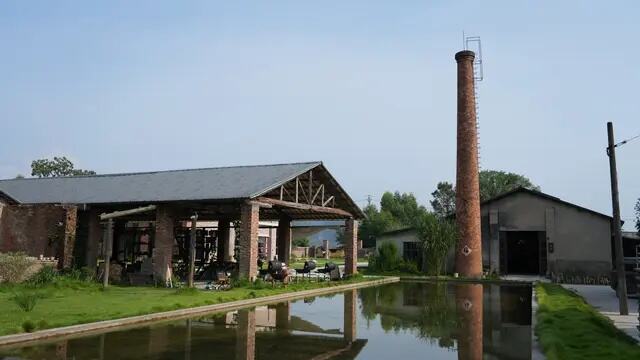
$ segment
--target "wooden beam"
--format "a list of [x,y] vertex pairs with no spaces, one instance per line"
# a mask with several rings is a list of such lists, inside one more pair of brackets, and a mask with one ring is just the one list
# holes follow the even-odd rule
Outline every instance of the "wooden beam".
[[309,179],[308,192],[309,196],[307,199],[308,203],[312,205],[313,203],[313,201],[311,199],[313,188],[313,174],[311,169],[309,172]]
[[296,203],[287,201],[283,201],[264,197],[260,197],[255,199],[262,203],[272,204],[273,206],[277,206],[309,211],[319,213],[324,213],[342,216],[346,218],[351,218],[354,216],[352,214],[346,211],[341,209],[307,204]]
[[198,215],[196,212],[191,218],[191,227],[189,247],[189,262],[188,285],[189,289],[194,287],[195,262],[196,248],[195,250],[196,243],[197,227]]
[[[323,202],[322,206],[324,207],[325,206],[330,202],[333,200],[334,200],[334,196],[330,196],[327,200]],[[335,201],[334,204],[335,206]]]
[[156,205],[148,205],[150,206],[141,207],[133,209],[119,211],[115,211],[111,213],[104,213],[100,215],[100,219],[102,220],[106,220],[135,214],[145,212],[152,211],[156,209]]
[[321,190],[323,191],[324,187],[324,184],[321,184],[318,188],[311,200],[311,201],[312,206],[315,201]]

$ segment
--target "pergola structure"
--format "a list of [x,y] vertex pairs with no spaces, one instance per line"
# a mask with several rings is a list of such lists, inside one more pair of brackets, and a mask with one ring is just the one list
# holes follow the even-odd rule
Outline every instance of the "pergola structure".
[[[279,259],[289,262],[291,245],[291,220],[345,220],[345,275],[355,274],[357,261],[357,220],[364,217],[363,213],[321,162],[195,169],[139,173],[32,179],[17,179],[0,181],[0,190],[23,205],[58,204],[78,207],[80,226],[86,227],[85,262],[90,266],[96,264],[103,231],[100,215],[116,213],[109,222],[116,224],[131,221],[144,221],[153,222],[154,237],[152,255],[154,275],[166,281],[167,271],[171,266],[176,226],[197,214],[198,221],[217,221],[217,252],[221,255],[229,244],[229,231],[232,222],[239,222],[239,275],[253,280],[257,275],[259,222],[266,220],[278,222],[276,251]],[[134,211],[141,208],[148,211]]]

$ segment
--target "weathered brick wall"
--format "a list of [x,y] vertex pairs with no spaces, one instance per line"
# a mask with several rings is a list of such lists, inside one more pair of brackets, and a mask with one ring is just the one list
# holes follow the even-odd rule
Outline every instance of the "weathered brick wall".
[[57,250],[58,243],[64,239],[66,214],[65,209],[59,206],[51,205],[4,205],[0,220],[0,252],[14,252],[19,251],[35,257],[42,255],[46,257],[54,257],[58,255]]
[[477,133],[473,63],[475,55],[472,51],[461,51],[456,54],[455,58],[458,64],[457,119],[457,160],[456,183],[456,218],[458,229],[458,240],[456,250],[456,270],[464,277],[482,277],[482,258],[480,208],[478,162]]
[[351,275],[357,273],[357,234],[358,228],[357,221],[353,219],[349,219],[345,221],[344,243],[345,261],[345,275]]
[[152,258],[153,260],[153,267],[156,278],[166,282],[167,280],[167,268],[171,267],[174,241],[174,221],[172,209],[169,206],[161,205],[156,208],[156,223],[154,245]]
[[59,259],[59,267],[70,267],[73,263],[73,251],[75,243],[77,220],[77,208],[73,206],[41,205],[3,205],[0,217],[0,252],[23,252],[31,256],[55,257]]
[[241,213],[241,228],[242,226],[241,237],[239,246],[239,273],[240,277],[252,280],[256,279],[257,270],[258,248],[259,216],[259,206],[254,203],[247,203],[242,206]]

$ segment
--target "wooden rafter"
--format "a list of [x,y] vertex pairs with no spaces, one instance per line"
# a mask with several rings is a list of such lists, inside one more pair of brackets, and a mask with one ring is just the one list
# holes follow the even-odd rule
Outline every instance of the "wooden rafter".
[[347,218],[354,217],[351,213],[341,209],[330,207],[321,206],[284,201],[265,197],[260,197],[256,199],[256,200],[262,203],[270,204],[274,206],[277,206],[310,211],[312,212],[323,213],[341,216]]

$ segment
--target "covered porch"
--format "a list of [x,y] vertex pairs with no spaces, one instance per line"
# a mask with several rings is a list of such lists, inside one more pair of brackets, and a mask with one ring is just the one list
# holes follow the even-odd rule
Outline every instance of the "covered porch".
[[[291,257],[291,234],[292,220],[344,220],[345,276],[355,274],[357,262],[357,220],[363,217],[362,212],[321,163],[304,163],[292,174],[285,175],[270,184],[244,196],[127,203],[106,203],[85,205],[79,215],[77,254],[84,254],[83,262],[89,267],[96,267],[107,259],[122,266],[126,273],[150,273],[156,282],[168,282],[172,274],[178,274],[187,281],[202,274],[204,269],[212,267],[230,269],[241,278],[255,280],[259,271],[259,263],[274,260],[270,255],[264,255],[265,229],[270,229],[269,246],[275,246],[275,258],[289,265]],[[260,177],[261,171],[249,171],[232,181],[219,179],[233,186],[239,182],[265,182]],[[217,168],[218,178],[225,178],[220,170],[239,168]],[[192,260],[196,271],[188,271]]]

